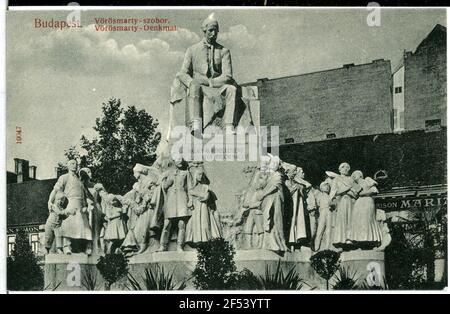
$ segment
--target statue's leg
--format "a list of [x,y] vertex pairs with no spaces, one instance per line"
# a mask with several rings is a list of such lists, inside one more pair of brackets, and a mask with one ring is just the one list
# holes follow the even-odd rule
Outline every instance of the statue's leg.
[[168,247],[169,239],[171,224],[171,219],[167,219],[167,217],[164,221],[163,229],[162,229],[160,241],[160,247],[158,251],[167,251]]
[[71,243],[71,239],[66,237],[63,237],[63,250],[64,254],[71,254],[72,252]]
[[50,224],[46,224],[45,229],[45,247],[47,254],[51,252],[50,251],[52,247],[55,236],[54,229]]
[[63,253],[63,241],[60,230],[60,227],[56,227],[54,230],[55,240],[56,248],[56,252],[59,254]]
[[194,135],[202,133],[202,113],[201,104],[202,92],[200,84],[191,83],[188,90],[188,97],[187,101],[188,111],[187,109],[188,115],[186,121],[189,125],[192,134]]
[[87,255],[91,255],[92,253],[93,241],[89,240],[86,240],[86,248],[85,252]]
[[177,251],[184,251],[185,235],[186,226],[186,222],[184,218],[180,218],[178,222],[178,227],[177,246]]
[[321,214],[319,217],[318,221],[318,225],[317,230],[314,241],[314,246],[313,250],[316,251],[319,249],[320,245],[320,244],[324,238],[324,233],[326,226],[326,218],[321,216],[325,214]]
[[236,100],[237,88],[233,85],[225,85],[221,88],[223,88],[223,92],[225,95],[225,108],[223,120],[224,120],[224,124],[229,127],[233,128],[235,124],[235,114]]

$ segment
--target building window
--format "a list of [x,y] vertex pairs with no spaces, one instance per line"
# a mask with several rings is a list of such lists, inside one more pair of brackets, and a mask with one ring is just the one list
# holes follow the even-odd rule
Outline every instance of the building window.
[[294,143],[294,138],[286,138],[285,141],[286,144],[293,143]]
[[400,85],[399,87],[395,87],[395,94],[402,93],[402,88]]
[[326,139],[332,139],[336,138],[336,134],[334,133],[328,133],[330,134],[326,134]]
[[12,236],[8,236],[8,256],[11,256],[15,246],[15,237],[16,239],[15,235],[10,235]]
[[36,254],[40,253],[39,252],[39,234],[37,233],[33,233],[31,234],[30,235],[30,239],[32,251]]
[[426,120],[425,123],[425,127],[426,131],[433,131],[440,130],[441,128],[441,119],[434,119],[432,120]]

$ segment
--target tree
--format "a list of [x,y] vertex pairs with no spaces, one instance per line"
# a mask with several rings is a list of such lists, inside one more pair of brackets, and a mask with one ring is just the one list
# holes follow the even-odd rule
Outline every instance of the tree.
[[89,167],[92,172],[94,182],[101,182],[110,193],[123,194],[130,190],[135,181],[132,170],[136,163],[150,165],[155,161],[156,157],[155,151],[160,139],[160,135],[156,130],[159,122],[144,110],[137,110],[134,105],[123,109],[120,99],[111,98],[107,103],[102,103],[102,116],[96,119],[94,129],[97,133],[96,137],[90,140],[83,135],[80,140],[80,148],[86,151],[85,155],[72,146],[64,153],[67,159],[73,158],[77,160],[81,167]]
[[19,291],[42,290],[44,286],[44,279],[42,270],[38,263],[38,260],[32,250],[28,234],[24,230],[19,229],[16,235],[15,245],[13,250],[11,256],[7,258],[7,286],[8,290]]

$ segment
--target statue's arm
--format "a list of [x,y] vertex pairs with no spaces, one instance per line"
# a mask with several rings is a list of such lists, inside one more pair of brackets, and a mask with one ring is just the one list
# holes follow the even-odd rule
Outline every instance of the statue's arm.
[[54,201],[55,196],[57,191],[54,188],[50,194],[48,202],[48,207],[49,211],[51,211],[53,207],[52,205]]
[[63,191],[65,187],[65,183],[64,176],[60,176],[57,181],[53,189],[50,194],[48,201],[48,209],[50,210],[52,209],[52,205],[54,202],[55,197],[57,192],[59,191]]
[[192,53],[190,48],[188,48],[185,55],[181,70],[178,73],[176,77],[187,87],[189,87],[193,79],[192,75],[193,73],[192,57]]
[[214,87],[220,87],[226,84],[231,84],[233,81],[232,63],[231,58],[231,54],[229,49],[224,49],[224,51],[222,57],[222,71],[221,75],[211,80],[213,88]]

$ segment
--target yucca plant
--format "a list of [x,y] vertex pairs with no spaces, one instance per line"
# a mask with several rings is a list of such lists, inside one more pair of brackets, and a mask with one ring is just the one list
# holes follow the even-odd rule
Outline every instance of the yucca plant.
[[275,271],[267,264],[265,270],[265,275],[260,277],[260,288],[264,290],[301,290],[306,283],[304,281],[296,270],[294,265],[285,275],[281,267],[281,260],[279,260],[276,267]]
[[251,271],[247,268],[244,268],[243,270],[237,273],[236,277],[235,284],[232,289],[239,290],[262,290],[262,284],[259,277],[257,276]]
[[335,281],[334,285],[333,286],[333,290],[353,290],[358,288],[357,284],[359,279],[359,276],[357,276],[357,272],[350,269],[350,267],[339,267],[337,274],[334,275]]
[[130,273],[127,276],[130,283],[131,287],[128,288],[131,290],[182,290],[186,288],[186,281],[184,280],[177,285],[173,278],[175,269],[169,272],[165,272],[164,268],[158,265],[153,269],[149,268],[145,269],[144,275],[142,279],[143,284],[139,283]]
[[56,291],[61,284],[62,283],[61,281],[59,282],[55,285],[52,288],[53,283],[50,283],[46,286],[45,286],[43,290],[46,291]]
[[82,287],[86,290],[91,291],[99,290],[100,286],[99,288],[97,273],[93,268],[88,267],[85,270],[82,277],[81,282]]
[[363,280],[357,287],[358,290],[389,290],[386,280],[385,276],[383,276],[380,281],[380,283],[379,285],[369,284],[367,280]]

